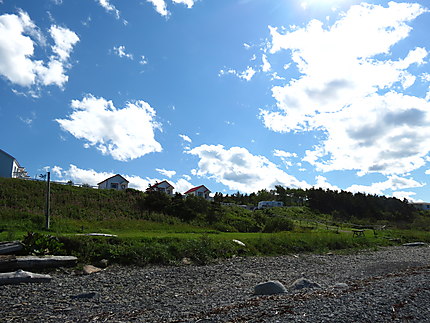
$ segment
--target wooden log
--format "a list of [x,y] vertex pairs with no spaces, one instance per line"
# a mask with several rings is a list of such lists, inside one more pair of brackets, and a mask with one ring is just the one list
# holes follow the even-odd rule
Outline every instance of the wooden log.
[[52,268],[63,267],[74,267],[77,263],[77,258],[72,256],[18,256],[11,259],[4,259],[4,257],[0,257],[0,272],[5,272],[20,269],[26,270],[29,269],[33,270],[38,269]]
[[13,254],[23,249],[23,245],[21,242],[17,241],[9,241],[7,242],[0,242],[0,255],[9,254]]
[[33,273],[24,271],[20,269],[18,271],[5,273],[0,273],[0,285],[18,284],[23,283],[40,283],[49,282],[52,278],[52,277],[48,275],[38,274]]

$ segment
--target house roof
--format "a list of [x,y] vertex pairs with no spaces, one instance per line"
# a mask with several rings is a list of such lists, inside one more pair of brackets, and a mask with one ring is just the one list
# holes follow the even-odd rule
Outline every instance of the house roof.
[[168,182],[165,180],[163,180],[163,181],[159,183],[155,183],[155,184],[150,186],[149,189],[157,187],[161,184],[164,183],[168,184],[170,187],[174,188],[174,186],[173,186]]
[[198,190],[201,188],[204,188],[206,193],[206,191],[210,191],[209,192],[211,191],[204,186],[205,185],[200,185],[200,186],[192,188],[185,192],[184,194],[188,194]]
[[108,180],[117,176],[121,177],[122,179],[128,183],[129,183],[129,181],[119,174],[117,174],[115,175],[110,177],[104,180],[97,184],[98,185],[99,185],[104,182],[108,181]]

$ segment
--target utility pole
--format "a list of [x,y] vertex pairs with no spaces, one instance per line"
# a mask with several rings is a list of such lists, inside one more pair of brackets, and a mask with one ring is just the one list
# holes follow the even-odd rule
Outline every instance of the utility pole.
[[45,218],[45,229],[48,230],[50,229],[50,172],[47,172],[47,180],[46,197],[46,201]]

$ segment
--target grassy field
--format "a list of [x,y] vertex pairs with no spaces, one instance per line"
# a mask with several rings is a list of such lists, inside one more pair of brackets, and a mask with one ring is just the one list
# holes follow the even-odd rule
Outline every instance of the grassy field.
[[[0,241],[24,239],[27,253],[41,254],[53,252],[78,256],[81,262],[95,262],[103,258],[115,263],[143,265],[150,264],[178,264],[186,260],[198,264],[204,264],[216,259],[237,256],[261,256],[294,254],[306,252],[326,253],[331,252],[346,252],[359,249],[369,249],[415,241],[430,242],[430,236],[427,230],[376,230],[366,229],[363,237],[354,237],[352,231],[355,226],[351,224],[334,222],[331,215],[316,213],[305,207],[280,208],[261,212],[253,212],[238,208],[223,208],[223,217],[218,217],[217,222],[210,225],[203,216],[188,222],[182,221],[178,218],[164,214],[142,212],[138,205],[143,193],[135,190],[124,192],[75,187],[66,185],[52,185],[51,227],[49,231],[44,230],[44,182],[39,182],[5,179],[0,179]],[[117,237],[92,237],[81,235],[92,232],[111,234]],[[423,228],[428,230],[428,218],[420,218]],[[235,240],[243,242],[245,246],[239,245]],[[260,232],[248,232],[250,228]]]

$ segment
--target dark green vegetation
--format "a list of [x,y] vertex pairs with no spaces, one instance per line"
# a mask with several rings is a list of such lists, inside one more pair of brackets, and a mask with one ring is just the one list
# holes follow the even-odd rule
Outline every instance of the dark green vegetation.
[[[429,241],[430,215],[416,210],[405,201],[391,198],[318,189],[301,190],[278,187],[270,191],[264,190],[247,195],[238,193],[230,195],[215,194],[214,203],[195,197],[184,198],[179,194],[172,197],[156,192],[145,193],[131,189],[122,192],[56,184],[51,185],[51,230],[44,233],[45,182],[17,180],[0,178],[0,240],[25,239],[28,252],[37,254],[49,252],[78,255],[84,262],[105,258],[114,262],[143,265],[152,263],[175,264],[186,258],[195,263],[202,264],[214,259],[239,255],[274,255],[305,252],[318,252],[373,247],[413,241]],[[237,205],[257,205],[261,200],[277,200],[289,207],[251,211]],[[111,233],[119,237],[92,237],[75,235],[90,232]],[[353,237],[351,230],[355,228],[365,229],[365,237]],[[236,243],[234,239],[245,242],[246,248]],[[222,205],[230,202],[236,205]]]

